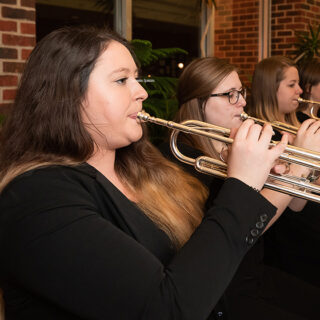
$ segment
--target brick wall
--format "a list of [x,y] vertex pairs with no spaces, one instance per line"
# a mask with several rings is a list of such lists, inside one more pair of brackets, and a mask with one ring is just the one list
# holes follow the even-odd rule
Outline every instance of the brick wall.
[[35,0],[0,0],[0,114],[5,114],[12,103],[14,99],[18,82],[22,72],[25,61],[36,43],[35,34]]
[[215,18],[215,39],[214,52],[215,56],[228,59],[229,62],[235,64],[240,68],[242,81],[247,84],[250,80],[251,75],[255,64],[257,63],[258,57],[259,17],[259,2],[250,0],[216,0],[217,8]]
[[273,55],[284,55],[293,58],[295,48],[294,43],[296,40],[295,31],[308,31],[309,22],[312,25],[319,25],[320,21],[320,1],[308,0],[272,0],[272,52]]
[[[258,61],[259,5],[259,1],[255,0],[216,0],[217,8],[215,18],[215,39],[214,54],[218,57],[225,58],[240,68],[241,72],[241,79],[245,84],[249,85],[251,76],[255,65]],[[294,44],[296,40],[295,31],[308,31],[308,24],[320,24],[320,1],[310,0],[272,0],[271,25],[271,55],[284,55],[293,58],[295,49]]]

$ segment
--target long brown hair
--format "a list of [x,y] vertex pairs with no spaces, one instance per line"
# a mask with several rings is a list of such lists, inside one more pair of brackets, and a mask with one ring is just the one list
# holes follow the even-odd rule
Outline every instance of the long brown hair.
[[[299,69],[300,86],[303,91],[302,95],[300,96],[304,99],[310,100],[311,94],[311,88],[316,85],[320,83],[320,61],[317,59],[313,59],[302,65]],[[297,111],[303,111],[308,108],[308,104],[304,103],[300,103],[298,108]]]
[[[94,150],[94,141],[84,126],[81,117],[82,103],[86,94],[89,78],[97,60],[111,41],[117,41],[127,47],[132,52],[126,40],[111,31],[85,26],[83,27],[67,27],[54,31],[39,42],[28,59],[18,90],[13,109],[0,134],[0,191],[16,176],[30,169],[50,164],[75,165],[84,162],[89,159]],[[138,205],[160,228],[164,230],[178,248],[185,243],[201,220],[204,203],[208,192],[201,183],[162,157],[155,147],[150,144],[145,135],[141,140],[116,151],[115,169],[122,181],[137,195]]]
[[[290,67],[298,68],[293,61],[283,56],[275,56],[261,60],[255,67],[252,79],[251,92],[251,100],[246,109],[249,115],[268,121],[279,121],[280,115],[277,98],[277,93],[280,83],[284,78],[286,70]],[[285,115],[285,121],[289,124],[297,126],[299,123],[297,119],[295,111]]]
[[[204,108],[212,92],[220,83],[224,79],[233,71],[237,72],[238,70],[235,66],[222,59],[214,57],[206,57],[193,60],[183,71],[179,79],[177,92],[177,96],[179,104],[179,110],[175,118],[175,121],[179,122],[191,119],[202,121],[205,121]],[[204,154],[217,157],[218,153],[213,146],[209,139],[193,135],[185,135],[181,134],[181,141],[191,145],[204,152]]]

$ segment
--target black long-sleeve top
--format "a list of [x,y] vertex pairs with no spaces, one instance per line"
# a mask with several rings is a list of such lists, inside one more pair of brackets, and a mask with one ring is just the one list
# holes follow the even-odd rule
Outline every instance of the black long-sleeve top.
[[184,247],[176,252],[166,234],[160,229],[100,173],[87,163],[76,167],[56,166],[37,169],[24,173],[10,183],[0,195],[0,285],[3,289],[6,307],[6,320],[29,319],[140,319],[207,319],[233,276],[243,256],[259,237],[251,235],[258,221],[265,226],[277,211],[265,198],[237,179],[227,179],[211,207],[206,213],[201,223]]

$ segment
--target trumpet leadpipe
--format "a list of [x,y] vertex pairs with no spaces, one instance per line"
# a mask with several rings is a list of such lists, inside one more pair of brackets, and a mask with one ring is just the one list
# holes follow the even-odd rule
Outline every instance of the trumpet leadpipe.
[[308,103],[320,105],[320,102],[318,101],[316,101],[304,99],[300,97],[296,100],[298,100],[298,102],[303,103]]
[[241,113],[240,117],[243,121],[247,119],[251,119],[256,123],[263,125],[267,123],[271,124],[271,126],[275,129],[279,131],[283,131],[296,135],[298,130],[298,128],[294,126],[284,123],[277,121],[270,122],[260,119],[249,116],[247,113],[243,112],[244,113]]

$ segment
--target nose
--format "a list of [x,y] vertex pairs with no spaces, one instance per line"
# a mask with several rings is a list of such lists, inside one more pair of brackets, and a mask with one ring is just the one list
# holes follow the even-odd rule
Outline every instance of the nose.
[[243,109],[246,105],[246,101],[241,93],[239,96],[238,104],[237,102],[237,107],[243,107]]
[[300,84],[297,84],[296,88],[296,92],[300,97],[300,95],[303,91],[299,85]]
[[148,95],[147,91],[145,90],[141,84],[137,81],[137,86],[135,94],[135,99],[138,100],[145,101],[143,100],[147,99]]

